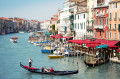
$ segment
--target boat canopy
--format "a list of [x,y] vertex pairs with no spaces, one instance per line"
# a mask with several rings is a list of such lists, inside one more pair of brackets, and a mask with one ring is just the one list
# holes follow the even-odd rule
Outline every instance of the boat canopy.
[[109,46],[105,44],[103,45],[96,46],[96,48],[108,48]]

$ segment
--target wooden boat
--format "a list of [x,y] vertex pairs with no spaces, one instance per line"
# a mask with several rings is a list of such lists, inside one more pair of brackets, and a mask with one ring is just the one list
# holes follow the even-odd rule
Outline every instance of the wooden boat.
[[46,74],[61,75],[65,75],[76,74],[78,73],[78,70],[70,71],[60,71],[48,72],[42,72],[41,69],[37,68],[32,68],[34,67],[29,68],[28,66],[24,65],[21,64],[21,62],[20,62],[20,66],[28,71],[35,73]]
[[18,43],[17,40],[14,40],[13,43]]
[[65,55],[61,55],[54,54],[52,55],[47,56],[50,58],[63,58],[64,56]]
[[51,47],[51,50],[49,46],[47,46],[42,49],[41,50],[42,53],[51,53],[49,52],[53,53],[53,52],[56,48],[55,47]]
[[89,66],[92,67],[93,67],[107,63],[109,60],[110,59],[101,58],[97,58],[93,60],[88,62],[84,60],[84,63]]

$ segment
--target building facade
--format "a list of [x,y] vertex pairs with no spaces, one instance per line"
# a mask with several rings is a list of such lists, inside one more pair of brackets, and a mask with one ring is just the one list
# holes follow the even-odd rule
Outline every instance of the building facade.
[[108,11],[109,5],[108,7],[109,0],[94,0],[94,10],[93,14],[94,18],[94,32],[95,38],[104,39],[108,39],[108,29],[109,21],[108,21],[109,19],[108,15]]
[[58,33],[60,33],[64,35],[66,35],[70,33],[70,23],[69,16],[72,14],[69,12],[69,8],[70,2],[69,0],[65,0],[65,2],[63,4],[63,8],[64,9],[60,10],[60,18],[59,16],[60,21]]
[[86,37],[89,38],[93,38],[93,10],[94,4],[94,0],[87,0],[87,21],[86,25],[87,29],[87,33]]
[[114,40],[120,40],[120,0],[112,0],[111,2],[110,0],[109,7],[109,39]]

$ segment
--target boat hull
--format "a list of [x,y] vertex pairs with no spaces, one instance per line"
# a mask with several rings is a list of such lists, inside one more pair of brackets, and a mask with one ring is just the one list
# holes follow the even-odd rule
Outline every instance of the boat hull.
[[59,55],[50,55],[47,57],[52,58],[63,58],[65,56]]
[[29,68],[28,65],[26,68],[26,65],[22,65],[20,62],[20,66],[28,71],[35,73],[45,74],[56,75],[64,75],[77,74],[78,72],[78,70],[70,71],[60,71],[48,72],[42,72],[41,69],[35,68],[31,68],[33,67]]
[[50,51],[51,51],[52,54],[54,50],[46,50],[41,50],[42,53],[50,53]]
[[110,59],[106,59],[105,62],[101,62],[97,63],[99,62],[93,63],[92,63],[84,61],[85,64],[91,67],[99,66],[100,65],[107,63],[109,60]]

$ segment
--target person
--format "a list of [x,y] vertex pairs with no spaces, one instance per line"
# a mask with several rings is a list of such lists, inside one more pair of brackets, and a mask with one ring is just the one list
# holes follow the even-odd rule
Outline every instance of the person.
[[45,66],[44,71],[47,72],[49,71],[47,70]]
[[52,67],[51,68],[50,72],[53,72],[54,70]]
[[31,67],[32,63],[32,61],[30,57],[29,59],[29,67]]
[[44,72],[44,68],[42,66],[42,72]]

